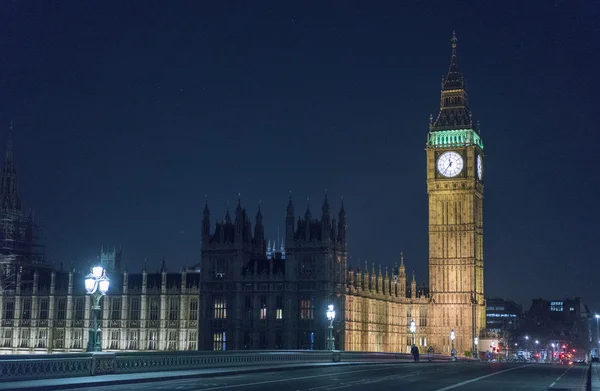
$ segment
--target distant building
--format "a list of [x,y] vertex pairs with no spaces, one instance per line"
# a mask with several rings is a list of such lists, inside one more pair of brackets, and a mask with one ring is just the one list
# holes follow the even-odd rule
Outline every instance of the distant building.
[[532,300],[531,307],[524,317],[523,327],[520,328],[520,333],[524,335],[526,334],[540,339],[540,343],[554,343],[557,345],[566,345],[571,348],[582,349],[586,351],[590,348],[591,335],[591,322],[592,316],[590,311],[581,297],[572,298],[548,300],[540,298]]
[[523,312],[522,307],[513,301],[500,298],[486,298],[486,331],[491,334],[504,335],[505,331],[511,332],[517,329]]

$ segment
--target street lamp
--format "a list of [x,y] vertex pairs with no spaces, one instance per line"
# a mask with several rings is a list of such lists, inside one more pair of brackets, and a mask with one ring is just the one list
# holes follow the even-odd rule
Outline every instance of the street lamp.
[[95,266],[85,279],[85,286],[87,294],[91,295],[92,301],[92,313],[93,317],[92,326],[89,331],[89,338],[87,348],[87,352],[98,352],[102,350],[99,334],[98,319],[98,314],[100,310],[100,299],[107,293],[110,282],[102,266]]
[[478,342],[478,338],[476,335],[474,338],[475,351],[474,353],[476,354],[475,358],[479,359]]
[[411,320],[410,325],[410,331],[412,334],[412,345],[416,344],[415,343],[415,335],[414,337],[416,330],[416,325],[414,320]]
[[328,345],[328,350],[334,350],[334,346],[333,327],[333,322],[335,318],[335,312],[333,304],[329,304],[328,308],[326,313],[328,321],[330,322],[328,327],[329,331]]

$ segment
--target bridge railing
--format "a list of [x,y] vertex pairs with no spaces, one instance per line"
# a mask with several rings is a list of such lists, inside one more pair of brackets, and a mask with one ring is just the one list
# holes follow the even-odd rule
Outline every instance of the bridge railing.
[[[253,350],[248,351],[202,351],[140,352],[110,352],[32,355],[0,355],[0,379],[7,381],[84,376],[108,374],[120,374],[155,371],[188,370],[228,366],[232,367],[271,364],[317,363],[336,362],[400,362],[413,360],[411,354],[331,351],[280,350],[276,351]],[[433,361],[450,361],[450,357],[436,354]],[[421,355],[421,361],[427,361],[426,355]]]

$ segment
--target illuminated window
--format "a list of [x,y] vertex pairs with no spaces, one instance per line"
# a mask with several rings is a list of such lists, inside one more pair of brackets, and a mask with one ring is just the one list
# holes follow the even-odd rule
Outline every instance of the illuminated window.
[[111,303],[111,319],[114,320],[120,320],[121,318],[121,298],[112,298]]
[[198,336],[198,332],[194,330],[195,331],[188,331],[188,339],[187,350],[197,350],[197,344]]
[[23,301],[23,307],[22,318],[23,320],[27,320],[31,319],[31,299],[29,298],[25,298]]
[[148,342],[148,350],[156,350],[158,345],[158,331],[156,330],[152,330],[148,331],[148,338],[147,336]]
[[213,315],[214,319],[226,319],[226,299],[223,297],[219,297],[214,299],[214,308]]
[[283,319],[283,300],[282,296],[277,296],[276,301],[276,319],[280,320]]
[[226,350],[226,332],[218,332],[213,334],[213,350],[217,351],[221,351]]
[[169,330],[168,333],[168,341],[167,350],[177,350],[177,334],[178,334],[176,330]]
[[56,316],[57,316],[57,320],[64,320],[66,319],[66,315],[67,299],[65,298],[60,298],[58,301]]
[[37,340],[38,340],[36,348],[47,348],[47,329],[43,328],[39,328],[37,332]]
[[64,348],[64,344],[65,330],[63,329],[56,329],[53,331],[53,335],[52,342],[53,348],[59,349],[63,349]]
[[115,350],[119,350],[120,340],[120,330],[112,330],[110,334],[110,342],[109,349]]
[[160,298],[158,297],[151,297],[150,300],[150,306],[149,304],[150,311],[149,316],[149,320],[158,320],[159,318],[160,302]]
[[40,302],[40,308],[39,319],[43,320],[47,320],[48,318],[49,307],[49,303],[48,299],[41,299]]
[[2,347],[8,348],[12,347],[13,331],[13,329],[8,327],[4,329],[2,333],[2,339],[1,344],[2,342]]
[[198,320],[198,312],[199,304],[197,299],[191,299],[189,303],[189,319],[192,320]]
[[300,318],[303,320],[310,320],[314,319],[314,309],[313,304],[311,299],[303,298],[305,299],[301,299],[300,308]]
[[[84,316],[84,309],[85,307],[84,298],[80,297],[81,298],[76,298],[75,302],[74,315],[74,319],[77,320],[83,320]],[[100,311],[101,315],[102,311]]]
[[562,312],[563,310],[563,302],[561,301],[554,301],[550,303],[550,311],[555,312]]
[[177,297],[172,297],[174,298],[170,298],[169,305],[169,320],[174,321],[178,320],[179,318],[179,298]]
[[71,348],[76,349],[81,349],[82,347],[82,343],[83,337],[82,330],[79,330],[75,329],[71,331]]
[[130,300],[130,313],[129,320],[133,320],[135,321],[139,320],[140,314],[140,298],[138,297],[132,297]]
[[262,320],[266,320],[267,318],[267,303],[266,296],[261,296],[260,319]]
[[129,350],[138,350],[138,343],[139,337],[138,330],[127,330],[128,347],[126,348]]
[[9,299],[5,301],[4,314],[4,319],[6,319],[10,320],[14,319],[14,313],[15,303],[14,299]]

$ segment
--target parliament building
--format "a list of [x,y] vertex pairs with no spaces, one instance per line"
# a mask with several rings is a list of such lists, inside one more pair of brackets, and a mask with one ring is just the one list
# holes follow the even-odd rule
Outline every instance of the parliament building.
[[[459,68],[456,36],[452,36],[450,68],[442,82],[439,115],[430,119],[426,148],[427,190],[429,201],[429,284],[418,287],[413,274],[409,281],[401,251],[393,269],[372,265],[349,265],[347,249],[347,217],[343,202],[333,210],[326,195],[320,209],[314,216],[309,207],[298,217],[292,198],[288,199],[283,238],[275,242],[267,241],[260,206],[252,217],[239,201],[232,214],[215,219],[206,203],[201,224],[202,242],[200,263],[175,273],[168,273],[165,263],[159,273],[121,273],[120,254],[116,249],[103,251],[100,259],[111,280],[110,292],[101,301],[101,333],[103,350],[173,350],[326,349],[330,324],[333,328],[335,350],[386,352],[408,352],[413,341],[422,351],[431,345],[439,353],[449,353],[453,345],[461,355],[475,350],[474,338],[486,328],[483,263],[483,143],[471,113],[463,75]],[[91,318],[91,302],[84,289],[84,276],[71,271],[20,268],[15,275],[15,285],[0,286],[0,353],[64,352],[85,350]],[[325,316],[329,304],[334,306],[336,317],[332,324]],[[413,335],[409,329],[412,320],[417,329]],[[455,340],[451,341],[450,332],[454,330]]]

